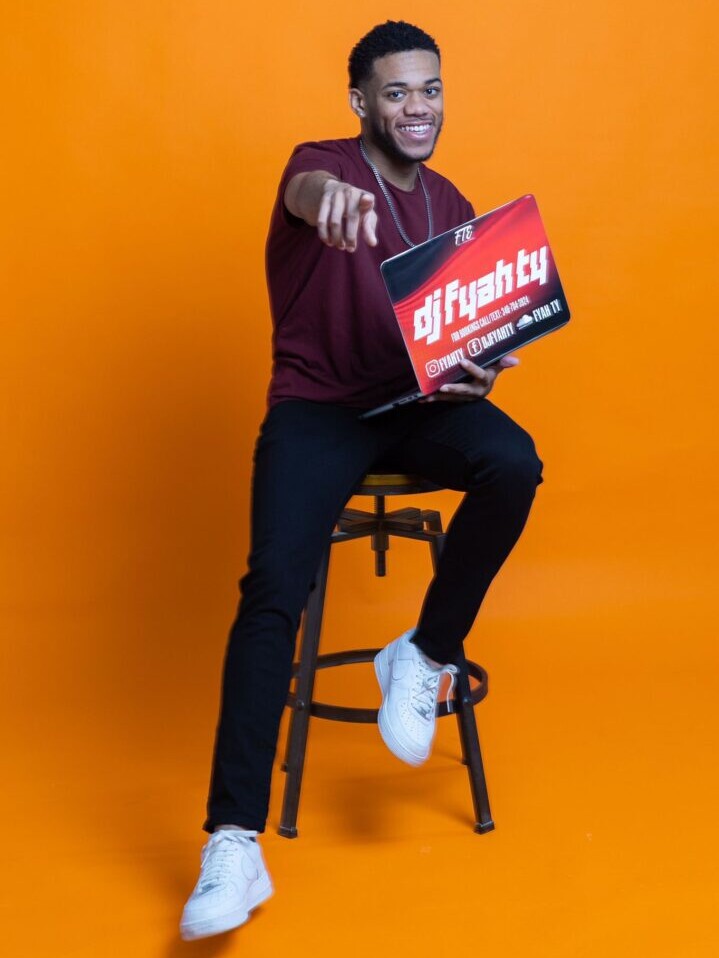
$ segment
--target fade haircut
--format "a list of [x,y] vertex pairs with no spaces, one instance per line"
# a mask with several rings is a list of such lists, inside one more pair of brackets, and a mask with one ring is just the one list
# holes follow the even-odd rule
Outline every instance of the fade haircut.
[[404,21],[387,21],[374,27],[356,43],[350,54],[348,63],[350,88],[358,88],[371,77],[375,60],[391,54],[416,50],[425,50],[436,54],[440,59],[440,50],[435,40],[421,29]]

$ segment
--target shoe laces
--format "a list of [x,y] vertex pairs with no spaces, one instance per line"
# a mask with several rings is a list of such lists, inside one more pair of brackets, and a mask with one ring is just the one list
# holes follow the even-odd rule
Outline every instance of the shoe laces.
[[452,710],[450,697],[458,670],[456,666],[449,664],[436,668],[429,664],[420,651],[418,666],[416,670],[414,683],[410,692],[410,706],[426,721],[435,714],[440,679],[443,674],[450,674],[450,682],[446,697],[447,710]]
[[220,829],[212,835],[203,849],[201,874],[198,886],[202,892],[206,891],[226,882],[232,876],[238,857],[247,852],[250,840],[259,834],[255,831],[238,831],[227,829]]

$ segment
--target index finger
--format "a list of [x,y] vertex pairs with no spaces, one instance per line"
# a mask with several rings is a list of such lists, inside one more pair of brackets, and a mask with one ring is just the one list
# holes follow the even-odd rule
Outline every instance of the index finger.
[[377,215],[374,208],[375,199],[373,194],[365,192],[360,198],[359,205],[363,235],[369,246],[377,246],[376,225],[377,227]]

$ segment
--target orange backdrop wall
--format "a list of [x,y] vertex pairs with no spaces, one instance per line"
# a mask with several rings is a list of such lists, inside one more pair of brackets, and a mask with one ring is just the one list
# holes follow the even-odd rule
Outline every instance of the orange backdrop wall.
[[[252,6],[223,0],[27,3],[4,5],[0,49],[3,125],[0,309],[2,317],[2,645],[8,660],[0,706],[10,784],[1,798],[7,828],[61,818],[61,835],[101,827],[93,782],[111,774],[121,795],[129,768],[165,778],[182,798],[179,810],[153,810],[189,832],[201,821],[222,654],[246,555],[249,469],[270,368],[269,319],[262,249],[278,177],[295,142],[355,133],[346,101],[345,58],[354,41],[376,21],[404,16],[436,35],[442,48],[447,110],[444,134],[431,164],[454,180],[481,211],[531,191],[539,201],[574,316],[568,328],[523,350],[521,367],[503,374],[493,397],[534,435],[547,471],[528,530],[489,597],[470,646],[491,670],[546,668],[559,683],[596,669],[684,675],[683,707],[708,706],[687,723],[686,734],[716,727],[706,682],[717,665],[713,605],[716,577],[716,255],[715,4],[698,0],[472,3],[293,4],[274,0]],[[334,565],[328,621],[335,646],[385,642],[412,623],[430,569],[424,552],[409,545],[390,554],[393,577],[378,587],[363,547],[349,547]],[[63,794],[67,774],[80,783],[77,801]],[[447,516],[457,500],[448,493],[435,498]]]

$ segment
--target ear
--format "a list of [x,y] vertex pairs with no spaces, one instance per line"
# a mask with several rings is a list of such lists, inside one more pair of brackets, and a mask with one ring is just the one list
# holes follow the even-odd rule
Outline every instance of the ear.
[[349,103],[352,110],[361,120],[366,116],[365,108],[365,101],[363,93],[357,88],[351,88],[349,91]]

